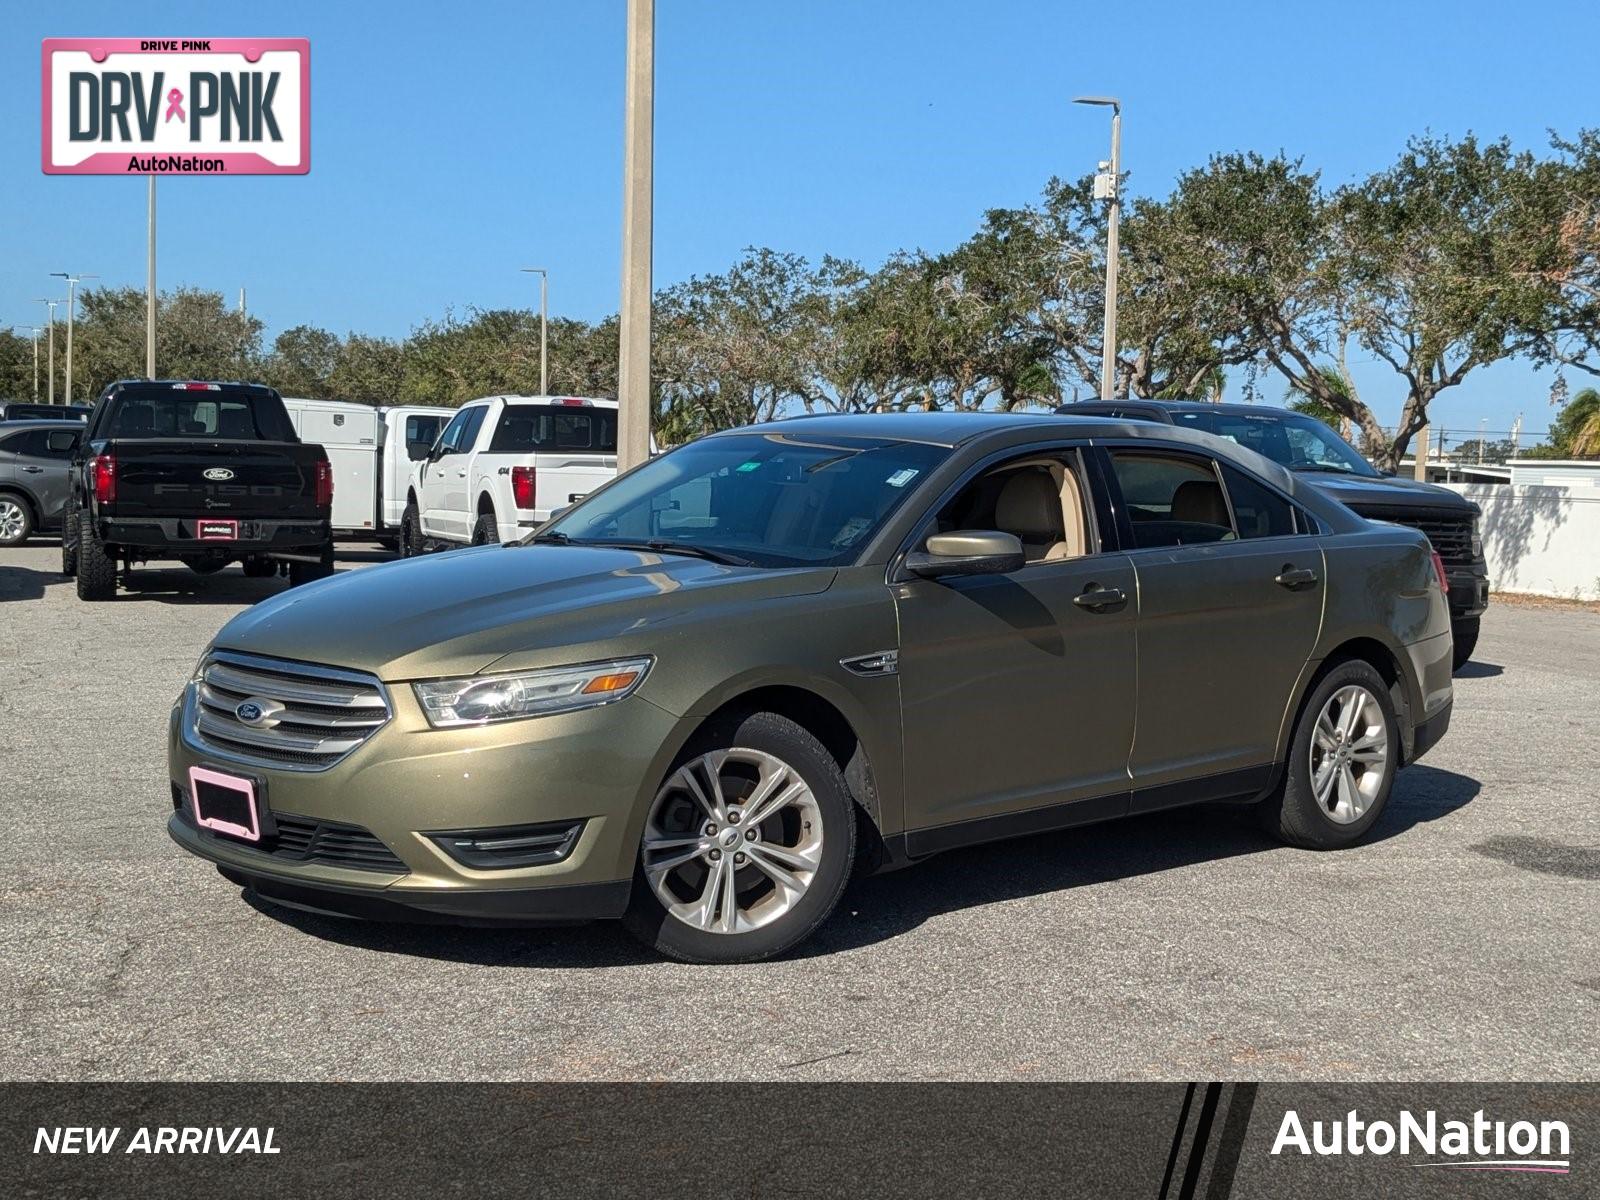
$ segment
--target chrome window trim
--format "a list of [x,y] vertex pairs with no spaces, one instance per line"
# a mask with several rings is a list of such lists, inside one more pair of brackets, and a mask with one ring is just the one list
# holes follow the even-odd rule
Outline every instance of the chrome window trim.
[[[317,664],[220,649],[206,651],[194,678],[185,686],[179,736],[188,749],[212,759],[254,769],[310,774],[322,773],[336,766],[369,741],[393,720],[395,708],[387,686],[373,674]],[[341,682],[371,688],[381,700],[384,712],[383,721],[369,728],[359,744],[321,764],[285,762],[274,758],[253,756],[234,748],[219,746],[203,739],[198,729],[199,717],[198,693],[205,668],[215,662],[303,677],[309,682]]]

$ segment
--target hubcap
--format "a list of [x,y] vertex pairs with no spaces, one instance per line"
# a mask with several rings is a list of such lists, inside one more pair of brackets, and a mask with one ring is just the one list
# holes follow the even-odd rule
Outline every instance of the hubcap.
[[0,541],[9,542],[21,537],[24,527],[24,513],[19,504],[10,500],[0,500]]
[[1337,690],[1325,704],[1314,726],[1309,762],[1314,798],[1325,814],[1338,824],[1349,824],[1361,819],[1375,802],[1386,775],[1389,755],[1388,723],[1376,697],[1361,685],[1350,685]]
[[704,755],[680,767],[664,784],[653,803],[644,834],[641,865],[653,892],[673,918],[704,932],[735,934],[760,928],[784,916],[805,895],[821,862],[823,831],[821,811],[810,788],[792,768],[774,756],[758,750],[737,747]]

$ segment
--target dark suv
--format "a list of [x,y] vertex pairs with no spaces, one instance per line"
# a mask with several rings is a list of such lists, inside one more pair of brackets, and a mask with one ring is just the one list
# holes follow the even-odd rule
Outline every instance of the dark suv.
[[1458,670],[1470,659],[1478,639],[1481,615],[1487,607],[1489,582],[1478,527],[1480,508],[1456,493],[1442,487],[1380,473],[1324,423],[1306,415],[1274,406],[1150,400],[1083,401],[1058,407],[1057,412],[1073,415],[1093,415],[1158,422],[1222,436],[1294,471],[1308,473],[1320,489],[1364,517],[1411,526],[1426,534],[1445,564],[1454,644],[1453,665]]

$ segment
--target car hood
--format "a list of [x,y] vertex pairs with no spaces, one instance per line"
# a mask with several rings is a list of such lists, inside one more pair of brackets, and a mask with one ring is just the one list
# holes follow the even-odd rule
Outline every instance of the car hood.
[[1479,507],[1455,492],[1441,486],[1395,476],[1372,477],[1301,471],[1295,473],[1296,477],[1358,512],[1365,508],[1430,509],[1476,514]]
[[[832,568],[763,569],[728,566],[685,556],[572,545],[484,546],[425,556],[349,572],[294,589],[256,605],[225,625],[213,642],[220,648],[371,672],[387,681],[473,674],[508,656],[519,656],[516,666],[537,665],[542,652],[581,646],[585,659],[645,650],[662,626],[718,619],[732,606],[773,597],[813,594],[827,589],[837,572]],[[549,662],[573,661],[552,652]]]

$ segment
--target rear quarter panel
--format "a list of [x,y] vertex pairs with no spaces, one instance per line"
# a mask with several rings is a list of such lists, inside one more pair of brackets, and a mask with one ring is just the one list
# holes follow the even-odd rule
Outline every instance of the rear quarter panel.
[[1440,711],[1451,700],[1451,628],[1447,604],[1438,586],[1427,539],[1420,532],[1375,522],[1363,531],[1337,534],[1326,539],[1327,587],[1326,616],[1317,658],[1322,660],[1344,643],[1361,637],[1386,645],[1399,666],[1409,725],[1415,725]]

